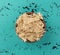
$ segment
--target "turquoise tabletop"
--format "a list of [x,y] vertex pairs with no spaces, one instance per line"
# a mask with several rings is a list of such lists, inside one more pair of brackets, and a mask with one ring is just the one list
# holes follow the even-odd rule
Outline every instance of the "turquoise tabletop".
[[[60,0],[0,0],[0,55],[60,55]],[[30,12],[33,11],[36,13],[36,12],[40,12],[42,15],[46,24],[46,32],[42,38],[38,41],[33,43],[27,43],[22,41],[17,35],[15,29],[16,21],[20,15],[26,12]]]

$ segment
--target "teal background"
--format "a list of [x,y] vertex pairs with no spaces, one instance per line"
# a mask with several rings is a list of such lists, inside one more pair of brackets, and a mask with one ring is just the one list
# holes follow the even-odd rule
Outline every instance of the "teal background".
[[[60,55],[60,0],[0,0],[0,55]],[[33,43],[25,43],[16,35],[15,28],[15,23],[17,19],[19,16],[20,15],[25,12],[32,12],[30,11],[34,8],[34,9],[38,10],[34,12],[40,12],[43,16],[46,23],[46,32],[43,37],[42,37],[40,41]],[[28,6],[28,8],[31,4],[30,10],[24,9],[22,7]],[[34,7],[37,3],[37,7],[35,8]],[[32,3],[35,3],[35,5],[33,4],[32,6]]]

